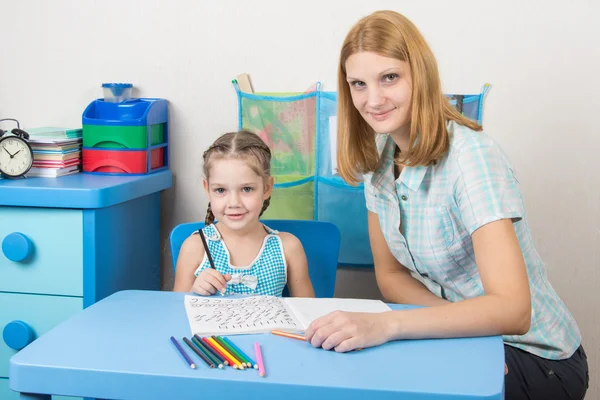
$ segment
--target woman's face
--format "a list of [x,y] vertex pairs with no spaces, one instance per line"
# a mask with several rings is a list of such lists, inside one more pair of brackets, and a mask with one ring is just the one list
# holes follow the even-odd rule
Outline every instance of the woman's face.
[[347,80],[354,105],[366,122],[373,128],[376,133],[388,133],[399,136],[408,135],[410,131],[410,122],[412,87],[412,81],[410,67],[407,62],[382,56],[372,52],[357,52],[348,58],[345,65]]

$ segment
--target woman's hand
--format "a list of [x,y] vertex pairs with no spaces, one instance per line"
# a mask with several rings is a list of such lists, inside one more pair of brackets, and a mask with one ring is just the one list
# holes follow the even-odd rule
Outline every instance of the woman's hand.
[[335,311],[313,321],[305,332],[305,336],[306,340],[316,347],[321,347],[327,350],[333,349],[338,352],[345,352],[358,349],[380,345],[389,341],[389,327],[388,320],[390,316],[386,313],[360,313]]
[[196,278],[192,287],[192,291],[197,294],[206,296],[214,294],[218,291],[223,294],[226,290],[227,282],[232,279],[230,274],[225,274],[223,275],[216,270],[211,268],[205,268]]

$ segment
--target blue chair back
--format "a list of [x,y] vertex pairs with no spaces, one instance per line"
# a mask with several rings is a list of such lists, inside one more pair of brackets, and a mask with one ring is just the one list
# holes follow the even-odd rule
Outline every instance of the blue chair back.
[[[333,297],[335,286],[338,256],[340,244],[340,231],[334,224],[322,221],[304,220],[262,220],[265,225],[276,230],[293,234],[301,241],[307,257],[309,274],[315,293],[316,297],[327,298]],[[173,267],[175,269],[182,242],[194,232],[206,225],[202,222],[193,222],[177,225],[170,234],[170,243]],[[284,292],[284,296],[288,295],[287,286]]]

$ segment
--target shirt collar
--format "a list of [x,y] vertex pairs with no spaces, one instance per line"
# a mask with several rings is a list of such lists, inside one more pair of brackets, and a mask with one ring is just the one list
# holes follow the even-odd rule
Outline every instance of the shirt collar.
[[[389,184],[395,181],[394,177],[393,164],[394,159],[395,143],[389,134],[381,134],[376,137],[377,149],[380,155],[380,160],[378,165],[371,177],[371,184],[380,190],[386,190],[391,191]],[[399,181],[406,185],[410,190],[414,191],[418,190],[423,180],[428,169],[428,166],[408,166],[403,168],[399,177]]]

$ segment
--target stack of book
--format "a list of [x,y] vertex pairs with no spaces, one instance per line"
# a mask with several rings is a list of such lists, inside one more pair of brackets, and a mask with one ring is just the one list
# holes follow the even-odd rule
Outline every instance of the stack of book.
[[26,176],[49,177],[58,177],[72,174],[80,172],[81,168],[82,129],[46,128],[37,128],[25,129],[31,135],[28,141],[32,148],[34,156],[33,165]]

